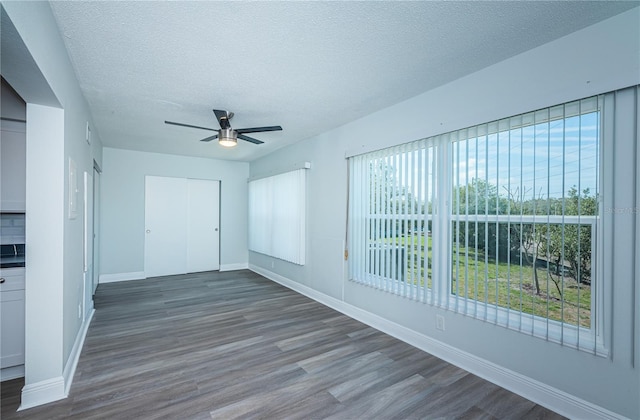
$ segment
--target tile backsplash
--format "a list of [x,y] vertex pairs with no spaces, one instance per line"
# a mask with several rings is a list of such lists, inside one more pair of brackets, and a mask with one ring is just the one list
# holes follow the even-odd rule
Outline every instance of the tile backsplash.
[[21,213],[0,213],[0,244],[25,244],[25,214]]

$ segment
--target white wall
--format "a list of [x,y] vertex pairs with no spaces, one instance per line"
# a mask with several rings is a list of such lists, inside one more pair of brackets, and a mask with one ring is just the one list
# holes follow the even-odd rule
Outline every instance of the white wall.
[[[346,224],[347,167],[344,155],[386,147],[633,85],[640,83],[640,7],[530,51],[326,133],[280,150],[251,164],[250,177],[259,177],[305,161],[312,161],[308,189],[307,265],[301,267],[252,252],[249,256],[250,267],[278,279],[310,287],[313,293],[339,305],[364,311],[396,324],[405,335],[427,338],[423,342],[439,343],[459,355],[470,355],[471,365],[491,367],[485,375],[504,384],[498,372],[507,372],[514,389],[566,413],[574,413],[572,403],[587,411],[595,403],[595,412],[606,414],[607,410],[631,418],[640,418],[640,380],[639,311],[635,310],[640,283],[634,271],[638,239],[628,228],[640,222],[637,214],[614,220],[617,229],[627,229],[627,234],[607,245],[616,249],[616,259],[606,263],[610,270],[615,264],[615,276],[605,276],[604,281],[612,285],[613,294],[605,297],[612,303],[612,317],[607,320],[612,344],[610,358],[598,357],[511,331],[347,281],[342,255]],[[609,192],[612,206],[631,206],[639,201],[634,182],[621,182],[624,178],[637,180],[637,148],[631,135],[616,138],[616,154],[622,158]],[[435,330],[435,314],[443,314],[446,319],[446,331]],[[621,99],[632,104],[627,90]],[[536,395],[537,384],[542,384],[542,392]]]
[[[27,256],[25,297],[27,306],[26,311],[26,361],[25,366],[26,384],[36,383],[61,376],[64,358],[63,353],[63,247],[50,244],[62,244],[64,232],[62,220],[64,215],[64,111],[58,108],[27,104],[27,117],[31,124],[27,133],[27,165],[26,252]],[[39,354],[46,349],[47,357]],[[46,177],[36,175],[41,172],[46,173]]]
[[[3,13],[3,35],[9,33],[9,40],[3,39],[2,74],[27,103],[27,194],[26,217],[27,221],[26,316],[26,385],[23,391],[22,408],[64,396],[70,385],[82,335],[83,315],[77,310],[92,303],[85,301],[83,267],[83,240],[82,175],[84,171],[92,172],[94,158],[100,164],[102,148],[98,132],[93,129],[93,142],[90,146],[85,140],[86,123],[93,125],[87,104],[84,99],[48,2],[1,2],[9,22]],[[76,162],[78,173],[78,218],[68,219],[68,163],[70,158]],[[6,53],[12,60],[3,60]],[[11,30],[6,29],[5,24],[11,24]]]
[[110,148],[104,148],[103,161],[101,215],[100,267],[101,281],[115,279],[128,279],[141,278],[144,271],[144,207],[145,175],[177,177],[216,180],[221,180],[221,225],[220,230],[221,270],[247,267],[248,258],[247,243],[247,183],[249,168],[249,163],[151,153]]

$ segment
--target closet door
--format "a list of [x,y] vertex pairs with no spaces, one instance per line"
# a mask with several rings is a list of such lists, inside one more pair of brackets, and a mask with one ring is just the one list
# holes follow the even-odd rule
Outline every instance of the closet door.
[[187,220],[187,272],[197,272],[215,270],[220,269],[219,255],[219,181],[188,179]]
[[145,276],[149,277],[187,273],[187,236],[186,232],[187,220],[187,180],[183,178],[175,178],[151,176],[147,176],[145,184]]
[[148,176],[145,183],[145,276],[149,277],[215,270],[220,268],[219,257],[220,181]]

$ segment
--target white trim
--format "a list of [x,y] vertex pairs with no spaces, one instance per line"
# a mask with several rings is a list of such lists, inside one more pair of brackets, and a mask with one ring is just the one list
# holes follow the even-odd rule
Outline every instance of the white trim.
[[620,415],[575,396],[461,350],[393,322],[340,300],[324,294],[306,286],[253,264],[249,264],[250,270],[316,301],[420,349],[534,402],[569,418],[584,418],[625,419]]
[[64,382],[63,376],[59,376],[31,384],[25,385],[22,390],[21,400],[21,404],[17,411],[20,411],[66,398]]
[[146,277],[144,271],[137,272],[120,273],[108,274],[100,274],[99,279],[99,284],[124,281],[145,279]]
[[[640,279],[640,200],[640,183],[638,179],[640,172],[638,165],[640,161],[640,148],[638,145],[640,138],[640,124],[637,122],[640,121],[640,86],[635,86],[636,106],[636,130],[634,143],[636,147],[635,174],[636,192],[636,198],[634,211],[636,216],[635,219],[636,232],[635,237],[635,248],[636,252],[635,263],[635,280]],[[633,304],[634,311],[635,335],[635,340],[632,355],[632,366],[636,369],[638,362],[638,356],[640,348],[640,325],[638,309],[638,305],[640,302],[640,288],[636,282],[634,288],[635,294]]]
[[248,263],[243,263],[225,264],[221,264],[219,270],[220,272],[231,271],[239,270],[248,269],[249,267]]
[[82,325],[77,335],[75,342],[63,371],[63,376],[65,384],[64,389],[65,397],[68,396],[70,388],[72,383],[79,359],[85,340],[89,326],[95,313],[95,309],[92,309]]
[[268,172],[264,174],[252,177],[247,179],[247,183],[268,177],[280,175],[285,173],[294,171],[300,169],[311,169],[312,165],[308,160],[304,162],[297,162],[292,165],[288,165],[281,169]]
[[56,377],[33,384],[24,385],[22,392],[21,404],[18,411],[24,410],[66,398],[69,392],[89,326],[96,310],[92,309],[88,317],[82,325],[79,331],[63,372],[62,376]]
[[15,379],[20,378],[25,376],[25,369],[24,364],[21,365],[13,366],[1,369],[0,372],[0,382]]
[[87,313],[90,315],[87,317],[84,318],[87,319],[90,321],[93,316],[93,312],[95,311],[94,307],[95,308],[93,299],[89,301],[88,304]]

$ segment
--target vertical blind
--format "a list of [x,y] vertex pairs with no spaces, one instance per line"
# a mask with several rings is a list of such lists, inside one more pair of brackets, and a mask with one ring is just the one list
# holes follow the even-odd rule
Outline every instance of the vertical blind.
[[426,300],[425,289],[431,284],[433,260],[431,249],[431,236],[435,209],[432,204],[436,189],[437,151],[433,141],[422,140],[396,147],[353,157],[350,162],[350,224],[349,241],[351,250],[350,277],[359,282],[387,291],[422,301]]
[[450,305],[455,311],[570,346],[596,352],[595,327],[596,300],[593,293],[595,284],[598,212],[600,137],[600,97],[593,97],[458,131],[451,134],[451,203],[449,227],[451,232],[451,264]]
[[597,353],[603,348],[596,325],[602,310],[595,293],[602,288],[597,281],[598,251],[602,100],[600,96],[572,102],[361,155],[350,157],[349,272],[351,280],[565,345]]
[[255,180],[249,182],[249,250],[275,257],[290,262],[301,265],[305,263],[306,169],[301,169]]

